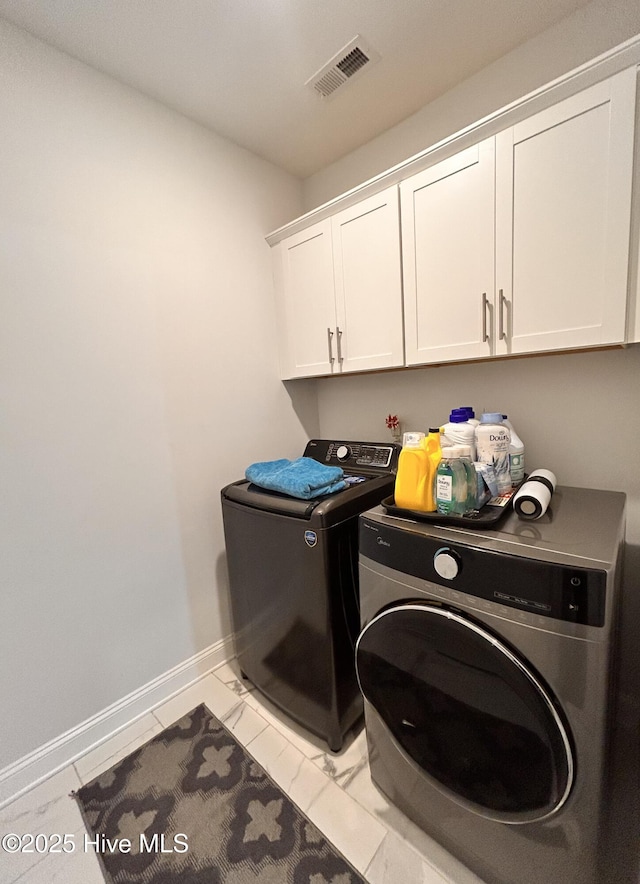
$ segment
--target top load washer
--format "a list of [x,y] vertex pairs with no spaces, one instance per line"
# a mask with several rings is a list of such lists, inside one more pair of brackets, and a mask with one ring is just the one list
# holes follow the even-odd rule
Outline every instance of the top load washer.
[[303,455],[326,465],[342,467],[349,487],[319,499],[302,500],[260,488],[245,480],[236,481],[221,491],[236,656],[243,675],[290,717],[326,741],[332,750],[339,751],[346,733],[362,716],[363,705],[355,674],[354,648],[359,629],[358,594],[358,515],[393,492],[399,449],[397,444],[314,439],[308,442]]
[[588,884],[608,880],[604,821],[616,608],[624,530],[625,494],[558,487],[547,514],[535,522],[523,522],[512,512],[494,529],[466,529],[398,518],[379,507],[360,516],[360,583],[362,630],[356,650],[357,673],[364,697],[371,775],[378,787],[416,823],[486,881],[495,884]]

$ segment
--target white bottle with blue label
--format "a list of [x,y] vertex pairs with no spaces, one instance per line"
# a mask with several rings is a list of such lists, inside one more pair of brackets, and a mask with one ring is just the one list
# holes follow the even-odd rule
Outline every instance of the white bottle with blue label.
[[510,458],[510,470],[512,483],[514,487],[519,485],[523,482],[525,474],[525,463],[524,444],[514,429],[507,415],[503,415],[503,423],[510,429],[511,439],[509,450]]
[[510,467],[509,448],[511,441],[510,429],[502,423],[502,413],[483,413],[480,423],[476,428],[476,456],[478,461],[492,465],[495,472],[499,494],[504,494],[511,490],[512,486]]

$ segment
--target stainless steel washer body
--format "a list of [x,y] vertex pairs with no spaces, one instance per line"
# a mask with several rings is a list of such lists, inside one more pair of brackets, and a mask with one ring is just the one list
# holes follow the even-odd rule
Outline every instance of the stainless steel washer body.
[[379,507],[360,516],[360,590],[362,631],[356,649],[357,674],[365,700],[365,717],[372,781],[409,817],[487,882],[498,884],[583,884],[607,881],[605,805],[616,609],[624,528],[625,494],[559,487],[547,514],[535,523],[520,521],[515,514],[506,515],[495,530],[471,530],[396,518]]

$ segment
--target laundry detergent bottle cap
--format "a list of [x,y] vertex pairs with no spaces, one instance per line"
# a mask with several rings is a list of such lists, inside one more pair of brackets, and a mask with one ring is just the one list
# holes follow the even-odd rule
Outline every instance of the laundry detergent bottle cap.
[[476,419],[474,409],[469,406],[464,406],[457,410],[463,411],[466,413],[468,422],[475,426],[479,425],[479,421]]
[[453,409],[450,414],[449,421],[452,423],[457,423],[468,422],[468,415],[466,409],[459,408],[457,409]]
[[418,432],[415,431],[411,432],[405,432],[403,435],[403,448],[418,448],[422,446],[425,436],[424,432]]
[[483,413],[481,416],[481,424],[501,424],[503,420],[503,416],[502,413]]

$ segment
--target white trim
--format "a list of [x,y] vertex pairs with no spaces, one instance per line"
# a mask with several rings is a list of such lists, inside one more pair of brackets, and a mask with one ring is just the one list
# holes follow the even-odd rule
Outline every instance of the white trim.
[[337,211],[355,204],[361,200],[395,184],[439,161],[508,127],[627,68],[640,64],[640,34],[513,102],[427,148],[423,151],[272,232],[266,236],[267,243],[272,246],[289,236],[332,215]]
[[204,677],[215,668],[233,656],[232,636],[228,636],[200,652],[73,728],[57,737],[0,771],[0,809],[14,799],[59,771],[127,726],[136,719],[165,702],[191,684]]

